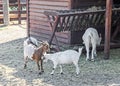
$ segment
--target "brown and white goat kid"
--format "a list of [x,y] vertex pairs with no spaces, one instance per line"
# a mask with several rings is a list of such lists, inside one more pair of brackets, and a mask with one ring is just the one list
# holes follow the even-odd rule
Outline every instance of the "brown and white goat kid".
[[[44,53],[45,53],[49,50],[49,46],[48,42],[42,42],[40,46],[38,47],[37,48],[34,44],[30,43],[26,45],[26,39],[24,42],[24,59],[25,61],[24,68],[26,68],[28,60],[28,58],[32,60],[35,60],[37,64],[39,72],[40,75],[43,71],[44,72],[42,63],[43,63],[42,57]],[[40,66],[39,64],[40,61]]]
[[92,47],[91,60],[92,61],[94,61],[94,55],[98,55],[96,53],[96,47],[98,44],[99,46],[102,39],[101,35],[100,34],[100,38],[97,31],[95,28],[88,28],[85,32],[82,37],[83,40],[83,44],[84,43],[86,48],[87,54],[86,60],[90,59],[89,54],[89,49],[91,45]]

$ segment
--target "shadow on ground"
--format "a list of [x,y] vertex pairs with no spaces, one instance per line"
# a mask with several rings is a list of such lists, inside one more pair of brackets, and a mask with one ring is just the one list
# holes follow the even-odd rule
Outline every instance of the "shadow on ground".
[[74,65],[63,65],[63,69],[64,73],[63,75],[59,74],[59,66],[56,70],[54,76],[50,75],[51,69],[52,71],[52,66],[53,66],[51,62],[45,63],[44,64],[44,68],[45,72],[41,75],[38,75],[37,67],[35,62],[33,61],[29,61],[27,69],[23,69],[24,62],[23,55],[23,42],[25,38],[21,38],[19,39],[13,40],[5,43],[1,43],[0,46],[0,85],[16,86],[115,86],[120,86],[120,54],[119,56],[120,49],[117,49],[111,50],[111,59],[109,60],[104,60],[102,59],[103,55],[103,52],[99,52],[95,62],[85,61],[85,55],[82,55],[82,56],[79,61],[80,73],[79,75],[76,75]]

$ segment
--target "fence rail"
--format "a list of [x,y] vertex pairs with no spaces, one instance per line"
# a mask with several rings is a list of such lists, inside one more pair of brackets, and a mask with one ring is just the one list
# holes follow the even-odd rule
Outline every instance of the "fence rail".
[[[19,23],[21,23],[21,20],[25,20],[26,18],[26,3],[20,3],[22,4],[14,3],[10,3],[9,6],[9,13],[10,21],[18,20]],[[3,6],[2,5],[4,4],[0,3],[0,24],[3,24],[4,22],[3,10]],[[19,6],[18,7],[18,5],[19,5]]]

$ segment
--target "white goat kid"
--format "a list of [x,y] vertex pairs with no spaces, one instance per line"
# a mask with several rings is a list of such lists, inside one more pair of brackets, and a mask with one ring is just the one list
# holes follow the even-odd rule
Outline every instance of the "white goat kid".
[[76,69],[76,73],[79,74],[79,69],[78,64],[79,58],[82,52],[82,49],[84,48],[79,48],[79,52],[78,52],[74,50],[68,50],[60,52],[59,52],[52,54],[45,54],[44,56],[44,60],[47,60],[45,61],[50,60],[52,61],[54,65],[53,69],[51,73],[53,76],[56,66],[57,68],[58,63],[60,66],[60,70],[61,68],[60,72],[62,75],[63,72],[61,64],[69,64],[73,63],[75,65]]
[[99,46],[102,39],[101,35],[100,34],[100,38],[97,31],[95,28],[88,28],[85,32],[82,37],[83,41],[83,43],[84,43],[86,48],[87,54],[86,60],[90,59],[89,54],[89,49],[91,45],[92,47],[91,60],[92,61],[94,61],[94,55],[97,56],[96,51],[96,47],[98,44]]

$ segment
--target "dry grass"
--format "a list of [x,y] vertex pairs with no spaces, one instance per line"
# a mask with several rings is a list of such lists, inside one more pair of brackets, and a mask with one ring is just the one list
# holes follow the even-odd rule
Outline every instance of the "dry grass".
[[104,60],[103,57],[103,52],[98,52],[98,57],[97,57],[95,62],[85,61],[85,56],[83,53],[79,61],[80,73],[79,75],[76,75],[74,65],[63,65],[63,68],[64,74],[62,75],[59,74],[59,66],[56,70],[54,76],[50,75],[51,69],[52,71],[52,66],[53,66],[51,62],[45,63],[44,64],[45,73],[41,75],[38,75],[37,67],[35,63],[36,62],[30,61],[28,64],[28,66],[26,70],[23,69],[23,62],[24,64],[23,57],[23,41],[26,36],[25,29],[21,28],[18,26],[10,26],[6,28],[8,29],[2,30],[0,30],[0,86],[120,86],[120,49],[115,49],[111,50],[111,56],[109,60]]

